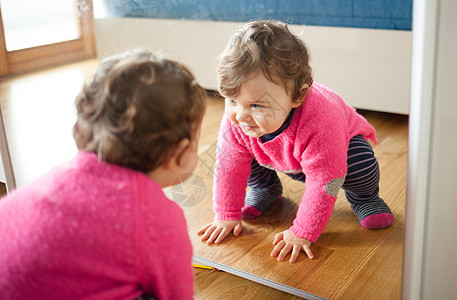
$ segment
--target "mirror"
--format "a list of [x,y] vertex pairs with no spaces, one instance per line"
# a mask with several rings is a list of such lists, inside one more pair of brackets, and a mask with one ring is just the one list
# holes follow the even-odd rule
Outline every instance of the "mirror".
[[[199,168],[196,173],[203,181],[194,180],[192,190],[169,189],[172,198],[178,202],[179,195],[188,219],[198,262],[211,265],[226,271],[295,295],[310,298],[344,297],[351,287],[353,291],[364,292],[353,288],[357,280],[367,280],[367,270],[357,273],[345,270],[347,266],[360,271],[369,261],[377,268],[383,267],[392,271],[388,280],[401,278],[401,266],[402,224],[382,232],[366,232],[354,226],[340,228],[333,224],[322,240],[315,244],[317,256],[315,261],[302,260],[293,265],[278,264],[268,256],[273,233],[290,223],[304,187],[280,178],[290,184],[284,201],[277,203],[277,207],[264,217],[247,223],[244,233],[239,239],[232,238],[219,247],[209,247],[199,242],[194,233],[197,227],[204,224],[211,213],[210,199],[212,180],[209,170],[214,162],[214,144],[219,120],[223,110],[219,100],[213,99],[208,109],[208,115],[218,116],[207,120],[207,131],[201,143]],[[408,114],[411,58],[411,32],[407,30],[385,30],[369,28],[339,27],[300,24],[295,13],[297,4],[292,1],[290,6],[280,8],[283,20],[288,21],[293,32],[302,37],[310,48],[316,81],[324,83],[338,91],[351,104],[362,109],[401,114]],[[103,57],[139,46],[155,50],[161,50],[174,58],[187,64],[195,73],[200,83],[209,90],[216,90],[216,72],[217,56],[225,46],[229,37],[243,22],[237,19],[218,21],[158,17],[150,18],[145,15],[133,15],[147,12],[149,7],[133,6],[144,2],[127,1],[94,1],[95,11],[95,21],[94,26],[98,57]],[[48,167],[50,161],[64,160],[75,152],[70,133],[73,119],[65,117],[74,113],[69,109],[73,100],[71,96],[64,101],[51,104],[24,102],[28,112],[10,125],[27,122],[23,140],[11,138],[11,147],[33,150],[34,156],[31,160],[43,162],[44,167]],[[72,84],[69,92],[67,86],[51,87],[54,100],[64,93],[75,95],[82,83],[86,71],[94,67],[92,62],[75,71],[62,68],[56,73],[47,72],[27,75],[27,82],[34,81],[37,86],[44,85],[42,80],[63,77]],[[395,142],[389,137],[387,128],[382,139],[384,145],[382,149],[387,165],[394,166],[395,150],[405,151],[405,144]],[[170,13],[202,13],[208,16],[218,7],[215,1],[201,1],[206,5],[198,6],[198,1],[183,7],[180,12],[170,8]],[[345,202],[339,200],[335,212],[337,217],[349,224],[354,221]],[[386,116],[390,116],[394,124],[405,124],[405,117],[374,113],[371,118],[381,126],[385,125]],[[390,264],[386,264],[385,249],[397,251],[398,256]],[[52,116],[54,121],[48,126],[35,130],[43,121],[43,116]],[[389,193],[396,197],[403,198],[405,185],[401,182],[402,187]],[[269,18],[272,11],[263,7],[264,15],[252,15],[247,18]],[[260,237],[262,241],[249,250],[243,246]],[[172,4],[150,2],[154,9]],[[7,109],[17,116],[20,111],[12,105]],[[384,182],[385,187],[396,182],[395,176]],[[37,152],[40,144],[53,151]],[[11,88],[10,92],[19,93],[20,98],[32,98]],[[33,94],[48,94],[50,90],[35,90]],[[397,294],[401,291],[401,281],[393,287]],[[402,163],[395,166],[403,169],[405,177],[407,164]],[[374,251],[361,252],[357,249],[366,246]],[[336,264],[345,259],[352,259],[348,265]],[[248,10],[251,4],[234,3]],[[403,131],[398,138],[399,142],[406,138]],[[352,243],[342,242],[349,234]],[[373,242],[368,247],[365,241],[366,237]],[[381,241],[391,248],[380,248]],[[397,211],[401,211],[402,202],[398,202]],[[185,201],[189,201],[195,205],[184,206]],[[225,15],[230,16],[231,11],[224,10]],[[55,107],[51,112],[45,106]],[[401,223],[405,221],[402,217],[397,217]],[[275,227],[269,226],[279,220]],[[201,193],[195,193],[197,186]],[[54,136],[62,137],[55,141]],[[24,164],[24,170],[30,167]]]
[[[357,108],[400,114],[408,114],[411,60],[411,33],[408,29],[408,21],[402,24],[399,20],[391,29],[363,28],[355,26],[335,26],[329,23],[309,25],[300,24],[301,16],[296,2],[282,3],[276,8],[270,10],[269,3],[237,3],[224,6],[216,1],[161,3],[154,2],[142,3],[127,1],[100,1],[100,5],[104,7],[104,13],[95,16],[95,26],[98,55],[102,57],[138,46],[160,50],[190,66],[203,86],[211,90],[217,90],[216,73],[217,56],[224,48],[230,35],[244,22],[252,18],[274,18],[281,14],[279,18],[290,23],[291,30],[304,39],[310,48],[316,81],[321,82],[338,91],[346,101]],[[401,289],[401,264],[403,238],[406,173],[407,134],[405,129],[395,138],[389,134],[389,126],[380,135],[382,142],[375,150],[385,157],[381,163],[383,181],[381,188],[386,198],[403,199],[393,203],[398,222],[392,228],[393,233],[388,231],[371,233],[359,232],[356,226],[343,229],[331,226],[315,245],[319,258],[311,263],[306,261],[291,266],[275,263],[270,257],[272,235],[291,222],[304,186],[295,184],[282,177],[285,187],[284,198],[270,214],[252,221],[246,221],[243,236],[220,245],[209,247],[200,242],[194,231],[212,218],[211,201],[212,181],[209,170],[214,164],[216,128],[221,114],[221,107],[217,102],[210,105],[210,115],[218,118],[204,120],[212,130],[203,133],[200,145],[200,167],[196,172],[196,176],[185,185],[169,190],[169,197],[182,204],[189,222],[190,232],[197,261],[249,279],[303,297],[349,297],[349,290],[360,292],[355,286],[358,280],[364,280],[364,274],[371,271],[362,267],[372,264],[374,268],[387,268],[385,278],[376,278],[376,282],[393,281],[389,289],[373,288],[377,293],[394,291],[394,296],[399,296]],[[368,251],[357,255],[364,257],[360,265],[355,259],[350,266],[342,264],[333,264],[334,261],[349,261],[353,254],[332,244],[350,232],[355,232],[364,237],[376,235],[373,239],[380,244],[368,246],[355,237],[351,239],[355,247],[366,246]],[[380,114],[372,117],[375,127],[381,127],[390,121],[394,124],[407,124],[407,117]],[[334,220],[351,217],[342,195],[334,211]],[[407,13],[411,17],[411,1],[390,3],[398,6],[395,10],[399,15],[406,11],[400,7],[405,4]],[[324,2],[316,3],[313,8],[324,14],[328,12]],[[359,269],[360,273],[331,273],[339,269]],[[386,11],[374,4],[370,4],[372,11]],[[311,274],[301,272],[305,279],[299,276],[301,269],[314,270]],[[379,253],[395,253],[389,259]],[[218,12],[218,22],[211,21]],[[249,240],[254,246],[248,248]],[[339,7],[343,12],[348,7]],[[257,5],[263,8],[255,10]],[[346,279],[340,282],[336,278]]]

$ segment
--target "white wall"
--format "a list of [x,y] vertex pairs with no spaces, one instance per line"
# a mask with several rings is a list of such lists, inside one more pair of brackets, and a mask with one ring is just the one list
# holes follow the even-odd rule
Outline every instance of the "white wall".
[[[311,50],[311,61],[316,81],[327,85],[336,91],[350,104],[358,108],[405,114],[409,112],[411,57],[411,31],[352,28],[292,25],[291,30],[302,38]],[[208,89],[217,90],[216,72],[217,58],[224,48],[230,36],[245,23],[235,22],[220,22],[185,20],[173,20],[138,18],[95,18],[95,32],[98,56],[103,57],[140,46],[156,51],[161,50],[187,65],[192,69],[201,85]]]
[[457,167],[457,95],[456,91],[457,69],[457,0],[415,0],[414,4],[413,43],[413,67],[409,146],[408,183],[406,223],[405,256],[403,287],[403,299],[457,299],[457,260],[455,256],[457,247],[457,195],[456,191]]
[[[3,163],[1,164],[0,165],[0,182],[5,183],[6,183],[6,179],[3,167]],[[0,155],[0,162],[2,158],[1,157],[1,152]]]

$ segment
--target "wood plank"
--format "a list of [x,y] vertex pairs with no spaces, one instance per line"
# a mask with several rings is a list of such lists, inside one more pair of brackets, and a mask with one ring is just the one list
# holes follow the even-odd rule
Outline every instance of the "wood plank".
[[195,269],[195,293],[194,298],[197,300],[232,299],[255,300],[262,299],[293,300],[303,299],[302,298],[256,283],[231,274],[226,272],[217,272],[205,270],[201,270]]
[[16,50],[8,53],[7,58],[9,70],[10,74],[18,73],[55,66],[63,64],[67,64],[74,61],[86,59],[95,56],[95,54],[87,55],[84,50],[84,42],[80,39],[40,46],[31,48]]
[[[403,229],[394,228],[392,233],[383,241],[382,246],[377,248],[370,259],[367,263],[370,267],[361,269],[356,276],[348,283],[348,288],[338,297],[341,299],[401,299],[402,276],[398,269],[402,265],[403,247],[397,247],[403,243],[404,233]],[[379,291],[373,294],[373,290]]]
[[79,2],[79,6],[80,22],[79,22],[81,33],[81,39],[84,45],[84,53],[85,57],[95,57],[96,53],[94,26],[93,1],[92,0],[88,0],[84,2]]
[[6,47],[6,43],[4,33],[3,21],[1,7],[0,8],[0,77],[9,73],[7,57],[6,53],[7,53]]

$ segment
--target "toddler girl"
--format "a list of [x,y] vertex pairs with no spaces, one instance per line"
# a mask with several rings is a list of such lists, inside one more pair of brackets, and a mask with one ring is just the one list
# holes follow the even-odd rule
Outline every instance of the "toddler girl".
[[[339,189],[343,188],[352,209],[359,219],[362,226],[371,229],[385,228],[393,222],[393,216],[388,206],[378,195],[379,172],[378,164],[368,140],[376,141],[374,128],[360,115],[343,101],[335,92],[323,85],[313,82],[307,47],[301,40],[290,32],[286,24],[275,20],[250,22],[238,30],[232,37],[220,58],[218,69],[219,91],[226,98],[225,113],[221,125],[218,142],[214,184],[214,202],[215,220],[198,231],[202,240],[208,243],[220,243],[232,230],[236,237],[242,230],[241,218],[251,218],[261,215],[282,193],[282,186],[276,172],[283,172],[295,179],[306,183],[306,189],[293,224],[289,230],[276,234],[274,241],[275,246],[271,254],[281,261],[291,252],[290,262],[294,262],[302,249],[310,259],[314,257],[309,246],[316,241],[323,231],[330,218]],[[246,187],[250,188],[246,194]]]
[[151,297],[161,299],[192,299],[193,289],[192,250],[183,213],[180,207],[165,196],[162,188],[186,179],[183,175],[191,173],[196,165],[199,133],[205,106],[205,94],[188,69],[180,64],[143,50],[136,50],[102,60],[92,79],[86,83],[76,99],[77,117],[73,134],[79,151],[71,161],[54,169],[43,177],[14,191],[0,201],[0,299],[130,299]]

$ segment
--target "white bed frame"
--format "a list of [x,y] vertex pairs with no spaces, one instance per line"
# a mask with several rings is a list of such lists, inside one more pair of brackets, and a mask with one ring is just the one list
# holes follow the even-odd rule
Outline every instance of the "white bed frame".
[[[339,93],[348,103],[357,108],[403,114],[409,114],[411,55],[412,32],[408,31],[350,28],[295,25],[290,25],[291,30],[302,38],[310,48],[315,81],[325,84]],[[230,35],[244,23],[185,20],[134,18],[95,18],[95,33],[98,56],[101,58],[137,47],[142,47],[155,51],[161,51],[187,65],[192,69],[201,85],[207,89],[217,90],[216,73],[217,57],[225,47]]]

